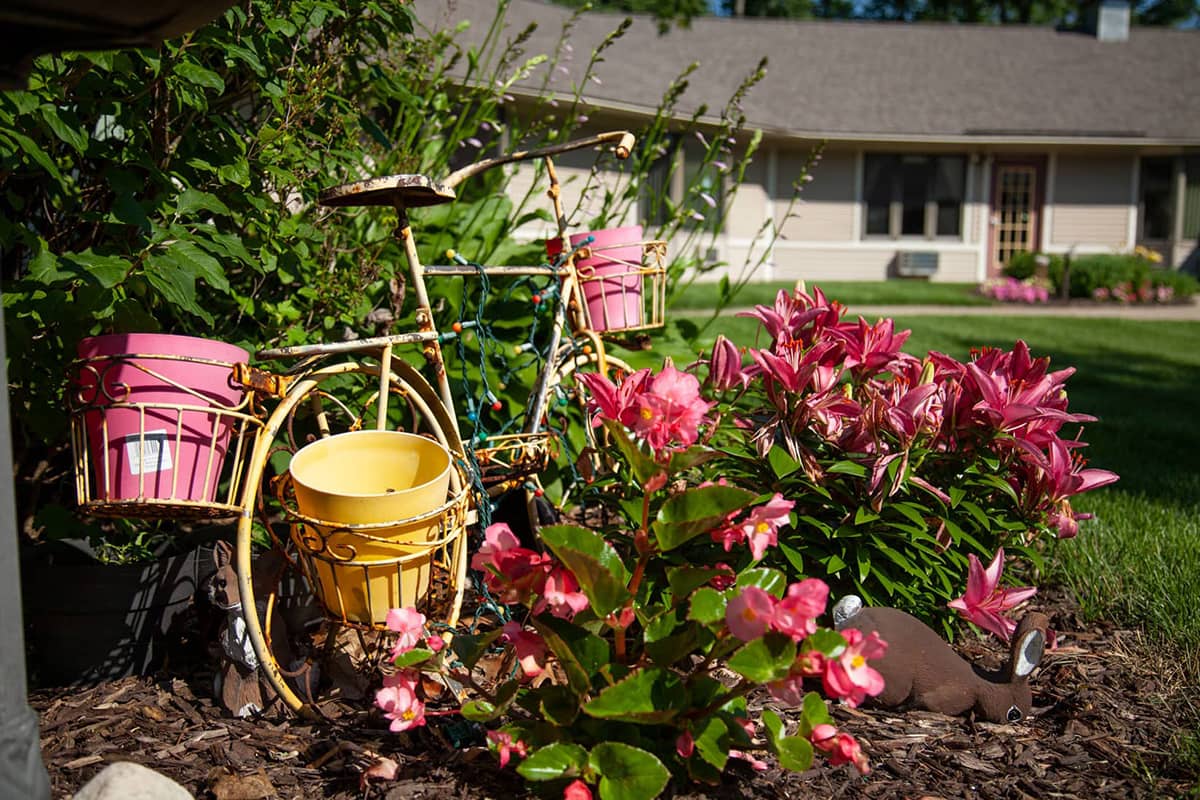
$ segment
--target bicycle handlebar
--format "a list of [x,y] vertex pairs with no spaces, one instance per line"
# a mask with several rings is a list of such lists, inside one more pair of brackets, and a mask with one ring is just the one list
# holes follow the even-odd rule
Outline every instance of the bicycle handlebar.
[[585,138],[535,149],[516,152],[483,160],[466,166],[452,173],[443,180],[440,184],[452,189],[466,179],[499,165],[550,156],[585,148],[614,142],[613,151],[617,158],[623,160],[629,157],[636,142],[634,135],[627,131],[612,131]]

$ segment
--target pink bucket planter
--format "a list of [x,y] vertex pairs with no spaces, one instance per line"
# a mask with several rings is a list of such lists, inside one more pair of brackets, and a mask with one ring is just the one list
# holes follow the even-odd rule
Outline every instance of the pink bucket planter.
[[[235,418],[218,411],[236,409],[243,401],[244,391],[232,383],[232,363],[249,361],[249,352],[229,344],[195,337],[161,334],[116,334],[83,339],[78,345],[78,355],[84,362],[74,377],[78,413],[82,413],[90,462],[93,499],[104,501],[151,500],[214,501]],[[163,356],[182,356],[216,363],[177,360]]]
[[[575,261],[593,329],[597,331],[617,330],[640,327],[643,323],[643,277],[640,273],[643,251],[643,230],[641,226],[624,227],[572,234],[569,238],[572,247],[580,247],[590,235],[594,239],[588,246],[591,252],[589,256]],[[553,239],[547,242],[547,251],[552,258],[561,252],[561,240]]]

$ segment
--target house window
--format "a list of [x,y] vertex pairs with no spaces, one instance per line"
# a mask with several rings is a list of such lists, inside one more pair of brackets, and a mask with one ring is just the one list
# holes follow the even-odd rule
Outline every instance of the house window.
[[1180,157],[1149,157],[1141,159],[1139,177],[1139,241],[1161,243],[1180,239],[1200,239],[1200,156]]
[[1142,158],[1139,181],[1140,193],[1141,225],[1140,240],[1165,241],[1173,238],[1173,207],[1172,186],[1174,175],[1174,158]]
[[663,226],[677,213],[681,215],[683,227],[713,232],[720,231],[724,201],[724,176],[713,163],[704,164],[705,153],[699,145],[676,137],[667,152],[652,165],[642,183],[643,191],[641,200],[642,216],[650,226]]
[[965,158],[960,156],[869,154],[865,156],[863,197],[866,208],[865,231],[867,236],[910,237],[961,237],[962,207],[965,190]]

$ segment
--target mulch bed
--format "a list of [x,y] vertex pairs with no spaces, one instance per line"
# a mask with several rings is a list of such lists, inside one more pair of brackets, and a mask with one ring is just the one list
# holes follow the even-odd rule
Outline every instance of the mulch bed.
[[[1198,759],[1180,759],[1181,738],[1200,733],[1196,676],[1169,675],[1171,660],[1157,657],[1137,633],[1102,625],[1084,628],[1067,596],[1041,597],[1058,633],[1058,645],[1034,676],[1035,715],[1021,724],[998,725],[924,712],[834,708],[839,726],[859,738],[872,761],[873,772],[862,778],[850,767],[819,766],[799,775],[774,768],[758,773],[743,762],[732,761],[719,787],[674,786],[678,800],[825,797],[913,798],[934,797],[1115,799],[1187,796],[1200,782]],[[43,752],[56,798],[71,794],[110,761],[137,761],[173,778],[198,797],[219,800],[265,800],[269,798],[501,798],[526,796],[526,786],[510,767],[502,772],[471,729],[463,724],[431,724],[408,734],[390,735],[376,715],[348,708],[336,719],[314,723],[270,710],[257,720],[234,720],[213,704],[210,668],[194,668],[186,675],[127,678],[81,689],[40,689],[30,699],[41,718]],[[994,666],[1003,654],[989,643],[969,637],[957,646],[969,659]],[[383,754],[401,765],[396,780],[363,783],[362,773]],[[766,694],[752,699],[751,708],[771,703]]]

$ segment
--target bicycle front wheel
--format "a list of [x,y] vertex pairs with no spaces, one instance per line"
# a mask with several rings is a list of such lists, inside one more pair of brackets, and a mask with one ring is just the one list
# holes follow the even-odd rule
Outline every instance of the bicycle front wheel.
[[[433,389],[411,365],[396,359],[388,376],[386,396],[381,398],[380,366],[348,362],[324,367],[296,379],[266,423],[251,457],[238,527],[237,572],[246,632],[261,670],[283,701],[294,710],[307,711],[330,679],[345,697],[357,690],[366,693],[387,652],[384,621],[390,607],[417,606],[431,623],[453,627],[458,621],[465,585],[466,566],[465,537],[469,484],[462,470],[462,447],[454,421]],[[378,462],[359,456],[322,454],[326,476],[338,484],[329,506],[300,506],[292,466],[296,453],[346,432],[356,436],[336,442],[362,444],[361,432],[409,433],[398,441],[441,454],[449,463],[447,488],[426,508],[395,511],[396,520],[346,519],[346,511],[399,490],[405,476],[387,477],[398,487],[372,488],[380,470],[405,460],[400,456]],[[265,559],[255,555],[272,547],[291,568],[264,576]]]

